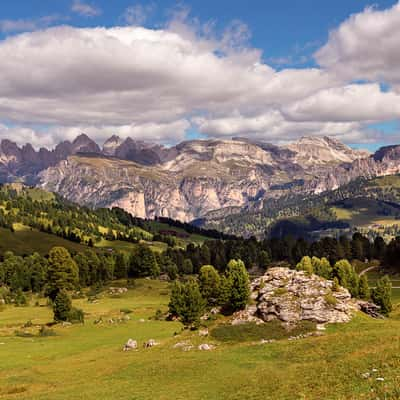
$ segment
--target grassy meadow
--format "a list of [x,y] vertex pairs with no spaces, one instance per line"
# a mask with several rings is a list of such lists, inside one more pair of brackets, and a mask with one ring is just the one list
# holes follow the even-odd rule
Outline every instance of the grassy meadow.
[[[397,305],[390,319],[375,320],[360,314],[349,324],[332,325],[320,336],[291,341],[274,325],[257,328],[253,326],[238,327],[238,331],[224,323],[224,317],[208,322],[210,337],[200,337],[197,332],[183,331],[179,322],[159,321],[152,318],[158,309],[166,311],[169,298],[169,285],[165,282],[144,279],[138,281],[128,292],[112,297],[106,289],[95,302],[89,302],[86,298],[74,300],[74,304],[86,311],[85,325],[57,326],[52,328],[57,336],[38,337],[39,325],[52,321],[51,309],[47,307],[45,299],[40,299],[39,306],[33,298],[29,307],[3,306],[0,313],[0,399],[58,400],[65,399],[168,400],[281,399],[400,399],[400,298],[396,299]],[[140,347],[135,351],[123,352],[122,347],[129,338],[137,340]],[[213,351],[201,351],[196,348],[201,342],[217,345]],[[194,346],[189,352],[172,346],[179,342],[189,342]],[[160,342],[158,346],[146,349],[141,345],[150,338]],[[278,339],[271,343],[261,344],[261,337]],[[112,323],[108,320],[116,321],[128,315],[130,320]],[[22,337],[15,333],[25,332],[33,336]],[[101,317],[104,323],[94,324]]]

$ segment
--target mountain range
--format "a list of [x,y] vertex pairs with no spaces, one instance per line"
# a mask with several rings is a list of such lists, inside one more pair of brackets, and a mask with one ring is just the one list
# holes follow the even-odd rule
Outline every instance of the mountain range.
[[288,195],[311,194],[320,193],[338,188],[359,177],[367,178],[400,173],[400,146],[383,147],[372,155],[365,151],[355,150],[330,137],[304,137],[293,143],[281,146],[238,137],[227,140],[210,139],[186,141],[171,147],[112,136],[101,147],[84,133],[72,142],[64,141],[51,150],[42,148],[36,152],[30,144],[19,147],[8,139],[0,142],[0,182],[7,182],[19,180],[60,194],[70,200],[95,207],[121,207],[136,216],[147,218],[162,216],[185,221],[190,221],[205,217],[210,213],[221,212],[227,216],[233,210],[262,208],[266,201]]

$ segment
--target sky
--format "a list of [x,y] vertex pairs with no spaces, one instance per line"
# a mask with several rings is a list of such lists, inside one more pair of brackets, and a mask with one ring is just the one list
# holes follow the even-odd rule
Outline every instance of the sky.
[[191,138],[228,138],[239,136],[281,144],[305,136],[331,136],[352,146],[373,150],[381,146],[400,142],[400,1],[339,0],[327,2],[312,0],[253,0],[249,2],[220,0],[164,1],[138,2],[127,0],[4,0],[0,12],[0,138],[7,138],[22,144],[29,142],[36,147],[52,147],[61,140],[72,139],[83,131],[100,144],[113,134],[166,144],[172,144]]

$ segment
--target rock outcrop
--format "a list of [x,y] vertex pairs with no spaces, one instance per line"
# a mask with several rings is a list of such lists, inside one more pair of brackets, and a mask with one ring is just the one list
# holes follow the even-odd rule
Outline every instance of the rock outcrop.
[[359,308],[356,300],[351,298],[349,291],[341,286],[337,291],[333,290],[333,282],[315,275],[309,275],[302,271],[297,271],[281,267],[276,267],[268,270],[266,274],[252,282],[252,296],[256,301],[256,307],[253,307],[252,318],[256,317],[266,322],[273,320],[279,320],[287,324],[295,324],[304,320],[320,323],[338,323],[349,322],[354,314]]

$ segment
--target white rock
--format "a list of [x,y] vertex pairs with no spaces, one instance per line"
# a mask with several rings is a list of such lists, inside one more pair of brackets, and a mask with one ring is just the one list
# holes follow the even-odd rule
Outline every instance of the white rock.
[[132,339],[129,339],[125,345],[124,344],[123,351],[129,351],[135,349],[137,349],[138,345],[137,346],[137,341]]

